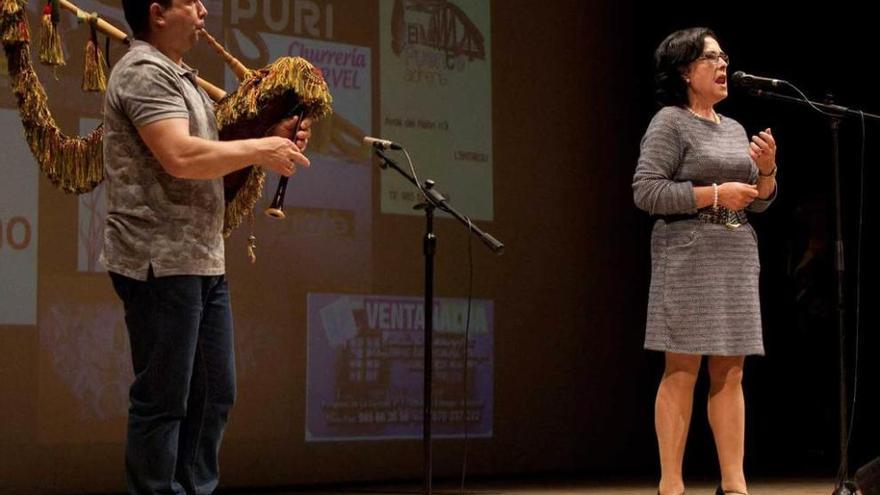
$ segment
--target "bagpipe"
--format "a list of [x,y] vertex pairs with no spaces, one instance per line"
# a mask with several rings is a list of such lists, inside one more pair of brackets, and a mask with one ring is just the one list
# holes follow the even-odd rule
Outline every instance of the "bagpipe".
[[[104,178],[102,148],[103,130],[100,125],[86,136],[66,136],[57,126],[48,107],[48,97],[33,68],[30,53],[30,37],[25,0],[0,0],[0,36],[6,56],[12,91],[15,95],[27,143],[41,170],[56,187],[68,193],[81,194],[92,191]],[[220,55],[239,80],[239,87],[230,94],[199,77],[197,83],[215,102],[215,115],[221,140],[263,137],[280,121],[296,115],[301,123],[304,118],[317,120],[332,113],[332,97],[320,70],[302,57],[282,57],[262,69],[249,70],[209,34],[203,31],[203,36]],[[98,42],[97,32],[127,45],[132,41],[130,37],[94,13],[89,14],[67,0],[48,0],[42,12],[39,54],[40,63],[57,67],[65,64],[58,25],[61,8],[70,11],[90,27],[91,32],[86,45],[85,64],[82,86],[83,91],[105,91],[109,64]],[[266,175],[260,166],[254,165],[224,176],[225,212],[223,233],[226,237],[247,217],[253,215],[253,210],[262,193]],[[273,201],[265,213],[276,218],[284,218],[283,206],[288,177],[281,177]]]

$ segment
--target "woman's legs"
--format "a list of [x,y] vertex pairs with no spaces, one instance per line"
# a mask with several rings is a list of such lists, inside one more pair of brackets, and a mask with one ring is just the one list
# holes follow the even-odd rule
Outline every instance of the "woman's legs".
[[661,477],[659,490],[662,495],[678,495],[684,491],[684,484],[682,476],[683,457],[692,411],[694,389],[701,362],[701,355],[666,353],[664,373],[658,388],[655,406],[655,425],[658,441],[661,469]]
[[708,361],[710,380],[710,390],[708,404],[708,416],[715,440],[721,471],[721,485],[724,490],[745,493],[747,489],[743,468],[744,448],[745,410],[742,383],[744,356],[711,356]]

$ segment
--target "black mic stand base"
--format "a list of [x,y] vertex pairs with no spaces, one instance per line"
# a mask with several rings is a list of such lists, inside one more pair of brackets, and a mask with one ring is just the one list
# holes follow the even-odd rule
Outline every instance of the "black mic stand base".
[[858,489],[854,482],[847,480],[845,480],[836,487],[832,494],[833,495],[855,495]]

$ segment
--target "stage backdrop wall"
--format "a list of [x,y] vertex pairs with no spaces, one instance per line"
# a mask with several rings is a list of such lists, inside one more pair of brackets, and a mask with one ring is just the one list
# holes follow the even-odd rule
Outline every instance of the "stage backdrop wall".
[[[613,211],[629,209],[626,180],[632,166],[619,158],[628,145],[617,109],[627,96],[611,85],[632,79],[606,73],[627,46],[627,30],[606,7],[570,1],[548,3],[457,0],[447,2],[303,0],[292,1],[207,1],[209,30],[249,67],[262,67],[282,54],[304,56],[321,68],[334,95],[334,115],[317,126],[309,151],[313,166],[292,178],[282,223],[257,215],[258,262],[251,266],[245,255],[246,228],[239,228],[227,241],[227,260],[235,319],[238,396],[221,454],[224,486],[267,485],[417,477],[421,474],[420,381],[423,216],[411,208],[418,196],[389,171],[380,171],[359,138],[375,134],[406,144],[422,178],[432,178],[457,207],[508,246],[503,256],[492,255],[478,240],[469,245],[466,229],[446,215],[437,220],[438,343],[435,472],[442,477],[458,471],[466,417],[470,437],[469,473],[476,475],[576,469],[586,462],[610,463],[609,447],[636,425],[614,433],[606,425],[621,413],[600,405],[640,370],[637,364],[609,374],[626,348],[638,357],[638,335],[623,331],[639,314],[628,309],[627,295],[607,288],[616,277],[632,278],[636,269],[622,261],[637,251]],[[128,384],[132,377],[122,310],[99,260],[101,226],[106,210],[102,188],[80,198],[59,192],[38,174],[23,139],[7,78],[0,93],[4,142],[0,258],[3,288],[0,312],[0,487],[33,492],[121,491],[124,485],[122,460]],[[85,133],[101,121],[100,96],[79,93],[85,30],[64,13],[61,25],[69,65],[55,70],[39,69],[54,116],[67,133]],[[199,46],[185,59],[207,79],[234,88],[234,80],[208,46]],[[469,249],[474,256],[466,412],[463,399],[463,344],[469,287]],[[125,27],[118,2],[84,1],[81,6]],[[632,410],[638,394],[625,393],[614,400],[624,410]],[[270,175],[264,197],[273,194],[277,178]],[[36,31],[38,5],[28,4]],[[110,60],[118,60],[124,49],[113,46]]]
[[[221,455],[224,486],[261,486],[420,478],[422,450],[419,421],[423,218],[409,208],[418,196],[388,171],[380,171],[359,141],[363,135],[380,135],[407,145],[422,177],[434,179],[455,205],[507,245],[504,256],[494,256],[449,217],[438,218],[436,412],[435,475],[454,478],[459,474],[465,421],[469,435],[468,473],[473,477],[561,472],[590,476],[657,476],[652,402],[663,360],[641,350],[648,288],[650,218],[632,207],[631,180],[641,136],[653,113],[651,52],[668,32],[685,26],[706,25],[716,28],[736,70],[789,79],[817,98],[832,90],[842,103],[880,112],[870,66],[874,29],[862,9],[844,1],[794,24],[787,6],[765,6],[760,13],[725,6],[508,0],[209,1],[208,28],[248,65],[257,68],[282,55],[304,55],[322,69],[334,94],[335,115],[317,126],[309,151],[313,165],[292,178],[282,223],[257,215],[258,262],[251,266],[245,256],[246,227],[235,231],[226,244],[235,320],[238,396]],[[24,142],[7,77],[0,84],[0,491],[17,494],[124,491],[123,442],[131,368],[121,307],[97,258],[104,205],[102,191],[74,198],[58,191],[39,175]],[[837,460],[837,379],[829,152],[827,122],[802,109],[763,102],[735,89],[718,110],[741,121],[750,134],[770,125],[780,142],[780,196],[768,214],[752,218],[760,240],[766,357],[746,362],[748,474],[834,474]],[[65,133],[85,133],[100,121],[100,96],[78,92],[86,31],[65,14],[61,25],[69,65],[56,71],[39,69],[54,115]],[[877,395],[877,319],[866,292],[862,295],[859,390],[851,455],[854,468],[880,454]],[[858,124],[847,122],[841,127],[849,302],[854,295],[861,134]],[[686,466],[687,476],[717,477],[717,464],[705,414],[705,375],[699,381]],[[232,89],[235,80],[207,46],[198,46],[187,59],[205,78]],[[865,185],[876,184],[876,124],[867,124]],[[119,1],[83,0],[82,6],[124,26]],[[470,247],[474,268],[468,358],[464,359]],[[865,230],[876,231],[876,203],[867,198]],[[877,273],[875,257],[863,255],[862,282]],[[850,303],[848,347],[853,353],[855,312]],[[34,33],[39,5],[28,3]],[[876,253],[877,241],[866,241],[863,253]],[[274,192],[276,177],[270,177],[264,197]],[[110,59],[119,60],[123,48],[113,47]]]

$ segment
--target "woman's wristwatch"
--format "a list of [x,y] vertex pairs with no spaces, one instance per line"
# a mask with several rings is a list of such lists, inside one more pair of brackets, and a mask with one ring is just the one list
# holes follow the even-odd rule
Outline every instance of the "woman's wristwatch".
[[772,170],[769,174],[764,174],[759,168],[759,175],[760,177],[771,178],[775,178],[775,177],[777,173],[777,167],[775,164]]

